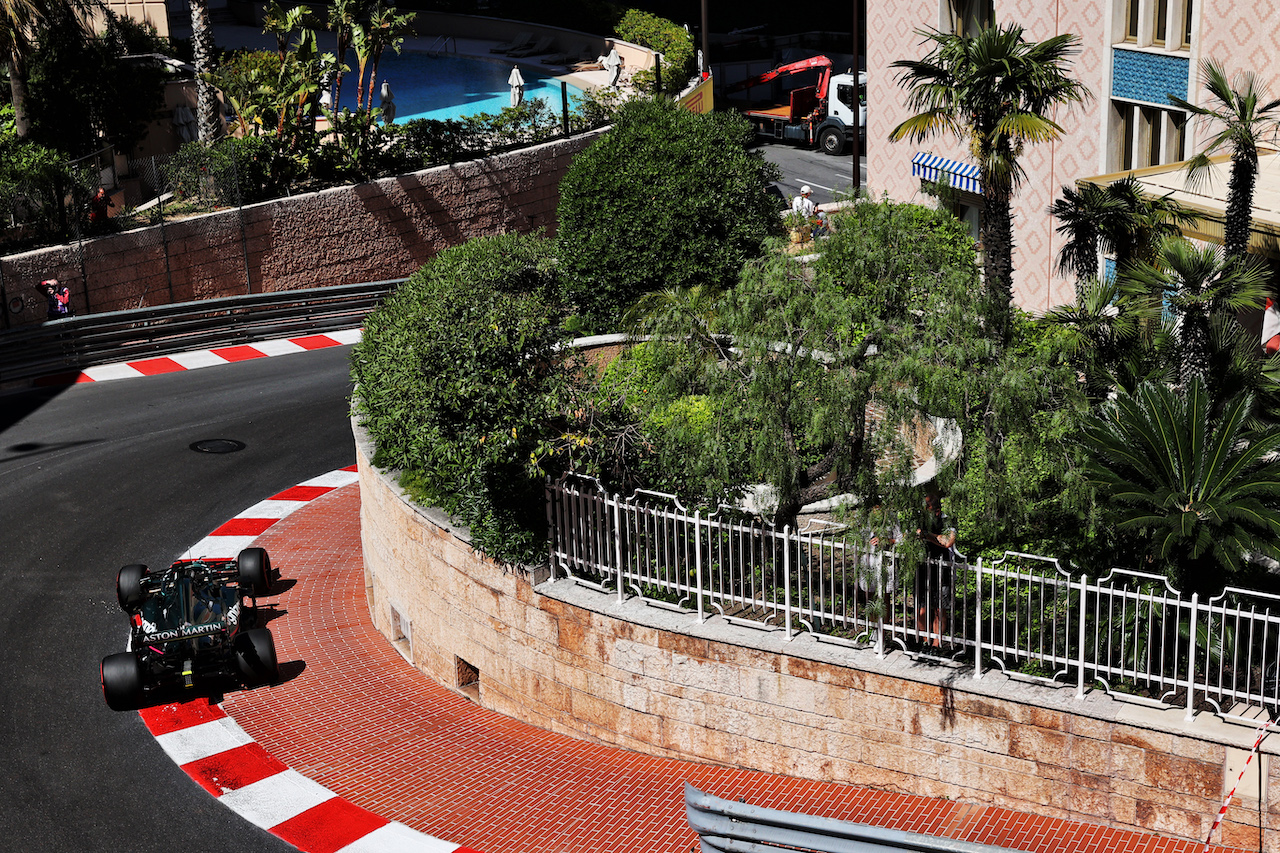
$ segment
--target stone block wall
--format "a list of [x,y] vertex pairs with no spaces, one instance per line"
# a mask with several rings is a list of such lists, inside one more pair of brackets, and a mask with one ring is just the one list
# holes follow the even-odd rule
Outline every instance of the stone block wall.
[[[371,449],[357,426],[366,589],[374,622],[424,673],[489,708],[547,729],[647,753],[955,800],[1149,832],[1202,843],[1253,742],[1255,730],[1201,714],[1187,722],[1184,710],[1147,708],[1114,700],[1098,689],[1078,699],[1074,688],[1033,685],[992,671],[975,680],[971,669],[919,663],[898,652],[885,657],[800,636],[787,642],[784,632],[757,630],[672,612],[493,563],[471,549],[465,534],[437,512],[409,504],[390,476],[370,468]],[[1275,749],[1265,741],[1214,842],[1251,850],[1280,850],[1278,807],[1268,796]],[[479,672],[478,685],[459,685],[459,672]]]
[[95,313],[258,292],[281,291],[405,277],[442,250],[474,237],[510,232],[555,234],[559,184],[575,154],[595,141],[594,133],[495,156],[356,185],[285,198],[95,239],[76,245],[52,247],[0,259],[0,283],[7,302],[20,295],[24,304],[17,313],[7,308],[10,327],[44,320],[45,301],[36,287],[43,278],[56,277],[70,288],[76,313]]

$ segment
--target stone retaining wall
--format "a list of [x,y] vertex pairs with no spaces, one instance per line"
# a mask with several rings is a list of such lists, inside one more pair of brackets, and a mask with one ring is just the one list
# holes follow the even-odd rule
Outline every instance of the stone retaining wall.
[[[1147,708],[1114,700],[1098,689],[1078,699],[1073,688],[1045,688],[990,672],[975,680],[971,669],[918,663],[898,652],[885,657],[804,637],[787,642],[782,631],[755,630],[617,599],[571,583],[499,566],[472,550],[465,535],[438,512],[411,505],[389,475],[370,468],[371,450],[361,429],[355,426],[362,501],[362,536],[367,594],[375,623],[421,671],[485,706],[544,728],[648,753],[977,803],[969,818],[981,819],[981,806],[989,805],[1203,841],[1254,740],[1254,730],[1202,714],[1187,722],[1184,710]],[[1252,850],[1279,850],[1277,806],[1267,796],[1275,748],[1264,742],[1215,842]]]
[[257,292],[279,291],[406,277],[439,252],[474,237],[510,232],[555,231],[559,184],[575,154],[591,144],[598,135],[593,133],[479,160],[449,165],[391,178],[259,203],[237,210],[224,211],[83,242],[83,267],[78,245],[56,246],[0,259],[0,282],[6,302],[19,295],[24,304],[19,312],[8,311],[9,326],[38,322],[45,318],[45,300],[35,286],[44,278],[56,277],[69,287],[77,313],[96,313]]

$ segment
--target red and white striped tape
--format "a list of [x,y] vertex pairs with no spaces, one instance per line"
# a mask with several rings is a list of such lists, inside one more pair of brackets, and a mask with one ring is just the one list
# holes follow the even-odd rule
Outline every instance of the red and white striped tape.
[[[241,816],[307,853],[477,853],[469,848],[422,833],[357,806],[278,761],[250,737],[221,707],[198,700],[145,709],[139,714],[166,753],[200,786]],[[267,529],[316,498],[359,479],[354,465],[307,481],[250,507],[188,550],[184,557],[233,558]]]
[[1231,801],[1234,797],[1242,779],[1266,734],[1275,721],[1270,719],[1258,729],[1256,738],[1252,748],[1241,769],[1235,784],[1231,790],[1226,796],[1215,820],[1207,836],[1203,853],[1209,853],[1211,846],[1211,840],[1214,833],[1222,823]]

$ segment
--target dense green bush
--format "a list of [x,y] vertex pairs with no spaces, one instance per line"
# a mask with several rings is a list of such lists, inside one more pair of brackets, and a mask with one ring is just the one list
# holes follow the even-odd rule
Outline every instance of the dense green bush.
[[470,528],[473,546],[498,559],[511,562],[538,560],[546,543],[541,474],[529,464],[533,452],[555,419],[569,372],[555,350],[564,342],[563,311],[550,241],[534,236],[507,235],[475,240],[443,252],[411,277],[366,321],[363,338],[353,353],[353,373],[357,388],[356,411],[377,447],[374,464],[402,471],[401,482],[418,502],[439,506]]
[[[624,14],[615,31],[618,38],[650,49],[662,54],[662,93],[677,95],[696,72],[696,53],[691,36],[684,28],[669,20],[635,9],[629,9]],[[652,92],[656,83],[653,71],[643,71],[633,75],[632,82],[639,91]]]
[[701,285],[714,290],[734,283],[744,262],[760,254],[765,237],[782,229],[775,204],[765,189],[779,174],[759,153],[746,150],[753,135],[747,120],[729,113],[694,114],[668,101],[635,100],[625,103],[617,112],[613,129],[575,159],[560,186],[558,249],[570,294],[589,324],[599,332],[617,328],[622,314],[638,296],[659,289]]

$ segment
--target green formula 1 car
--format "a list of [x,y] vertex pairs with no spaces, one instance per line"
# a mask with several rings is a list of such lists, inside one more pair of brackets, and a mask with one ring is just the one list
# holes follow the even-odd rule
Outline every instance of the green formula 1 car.
[[268,629],[255,626],[258,620],[257,597],[271,592],[272,572],[269,555],[263,548],[246,548],[233,560],[180,560],[163,571],[152,573],[142,564],[124,566],[117,575],[117,598],[131,622],[128,650],[102,659],[100,680],[107,705],[115,710],[132,710],[146,705],[149,694],[178,695],[202,682],[225,681],[228,677],[250,687],[279,681],[279,671],[273,637]]

